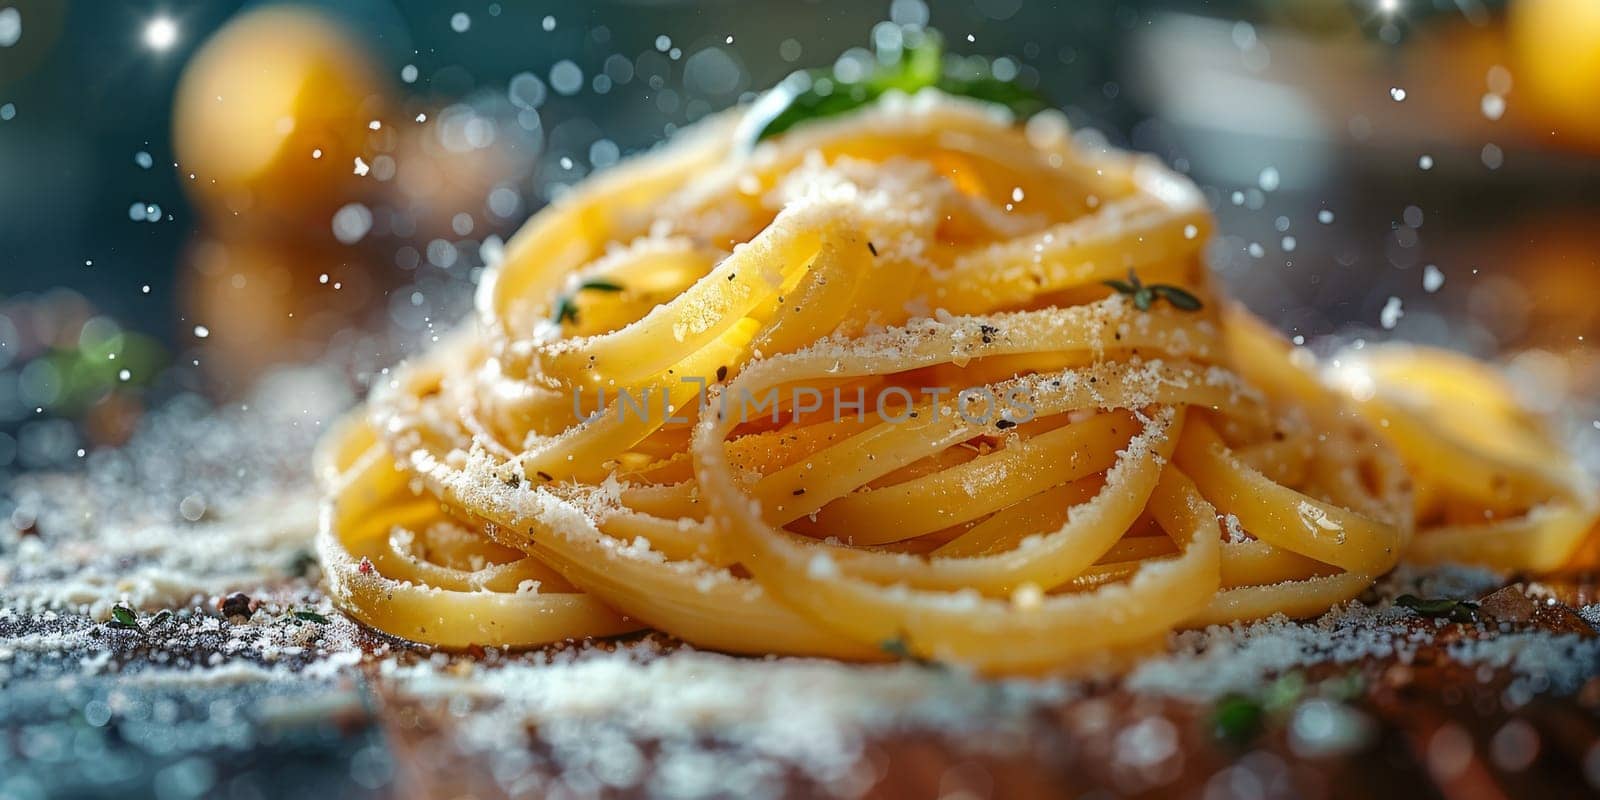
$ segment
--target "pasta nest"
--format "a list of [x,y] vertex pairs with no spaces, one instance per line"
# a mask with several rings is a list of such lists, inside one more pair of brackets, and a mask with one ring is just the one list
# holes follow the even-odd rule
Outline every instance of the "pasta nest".
[[317,470],[327,496],[318,543],[332,597],[352,616],[389,634],[446,647],[527,646],[654,627],[696,646],[737,653],[938,660],[985,672],[1104,671],[1162,646],[1171,630],[1280,614],[1302,618],[1354,597],[1405,555],[1539,570],[1561,566],[1593,525],[1597,509],[1589,482],[1486,367],[1438,351],[1385,349],[1333,378],[1220,293],[1201,256],[1213,223],[1197,188],[1153,159],[1087,143],[1052,112],[1019,124],[1000,109],[930,92],[898,96],[745,148],[736,113],[710,119],[665,146],[591,179],[532,218],[480,283],[475,320],[393,372],[322,446]]

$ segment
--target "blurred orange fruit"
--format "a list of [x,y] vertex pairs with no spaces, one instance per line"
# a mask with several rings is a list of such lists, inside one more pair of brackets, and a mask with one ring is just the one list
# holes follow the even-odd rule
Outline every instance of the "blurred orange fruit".
[[1595,0],[1516,0],[1509,8],[1508,31],[1515,63],[1516,92],[1520,101],[1533,105],[1544,134],[1572,143],[1600,148],[1600,3]]
[[354,174],[357,156],[371,163],[369,122],[380,118],[388,100],[370,54],[337,20],[312,9],[284,6],[246,13],[230,23],[210,39],[187,66],[178,88],[173,119],[175,147],[181,171],[196,176],[186,183],[196,202],[216,223],[257,228],[293,228],[329,235],[329,218],[339,206],[365,194],[368,180]]

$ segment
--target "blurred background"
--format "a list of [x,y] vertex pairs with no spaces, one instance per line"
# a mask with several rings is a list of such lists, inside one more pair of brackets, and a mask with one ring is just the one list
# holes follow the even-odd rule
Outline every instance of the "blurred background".
[[0,0],[0,486],[22,470],[67,467],[128,437],[148,410],[179,395],[230,403],[279,365],[315,360],[338,366],[353,388],[460,318],[477,274],[524,219],[569,186],[712,112],[747,100],[794,69],[871,58],[873,42],[905,25],[938,27],[956,53],[985,57],[996,74],[1039,87],[1086,135],[1158,154],[1203,186],[1222,223],[1208,256],[1225,281],[1257,312],[1320,347],[1401,337],[1503,358],[1551,398],[1600,395],[1592,336],[1600,329],[1600,4],[1592,0],[1271,0],[1124,2],[1005,0],[519,2],[388,0],[300,2]]

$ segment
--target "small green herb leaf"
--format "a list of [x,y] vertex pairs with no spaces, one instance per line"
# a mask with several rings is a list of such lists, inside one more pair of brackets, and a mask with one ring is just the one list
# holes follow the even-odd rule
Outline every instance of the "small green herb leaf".
[[1331,677],[1323,680],[1319,685],[1319,693],[1323,696],[1341,702],[1349,702],[1362,697],[1366,689],[1365,679],[1360,671],[1353,670],[1342,675]]
[[1202,306],[1201,300],[1182,288],[1170,285],[1160,284],[1149,287],[1158,295],[1164,298],[1172,305],[1180,310],[1187,311],[1198,311]]
[[290,613],[296,619],[324,625],[331,623],[328,618],[314,611],[308,610],[295,610]]
[[568,322],[577,322],[577,312],[573,297],[564,295],[558,299],[552,312],[551,321],[558,325]]
[[162,609],[155,614],[151,619],[149,624],[153,627],[167,622],[174,618],[174,613],[168,609]]
[[1404,594],[1395,598],[1395,603],[1420,615],[1431,618],[1441,618],[1460,623],[1472,623],[1477,621],[1478,604],[1470,601],[1441,598],[1422,598],[1409,594]]
[[896,658],[914,663],[920,666],[934,668],[941,666],[937,661],[920,656],[913,652],[910,648],[909,643],[905,636],[901,635],[880,643],[880,649]]
[[1221,698],[1214,707],[1211,716],[1212,728],[1216,738],[1237,746],[1247,745],[1255,739],[1263,727],[1264,710],[1261,704],[1252,698],[1244,695],[1232,694]]
[[1139,288],[1128,282],[1114,279],[1110,280],[1102,281],[1103,284],[1112,288],[1120,294],[1131,295],[1137,292]]
[[591,279],[580,282],[574,291],[559,296],[552,310],[551,321],[558,325],[570,322],[575,324],[579,318],[576,303],[576,295],[583,291],[597,291],[611,293],[618,293],[624,291],[624,286],[613,282],[599,279]]
[[111,610],[112,619],[109,623],[114,627],[130,628],[139,629],[137,614],[128,606],[119,603],[114,605]]
[[1307,688],[1307,681],[1304,673],[1297,670],[1282,674],[1267,686],[1260,699],[1263,710],[1271,714],[1282,714],[1292,709],[1305,695]]

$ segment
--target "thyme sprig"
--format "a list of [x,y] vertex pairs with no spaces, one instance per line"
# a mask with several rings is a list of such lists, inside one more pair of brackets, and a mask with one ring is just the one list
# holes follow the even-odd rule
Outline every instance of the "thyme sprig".
[[1165,299],[1174,307],[1183,311],[1191,312],[1200,310],[1204,305],[1195,295],[1180,287],[1168,284],[1144,284],[1131,268],[1127,280],[1106,280],[1101,283],[1112,288],[1120,294],[1130,297],[1135,307],[1142,311],[1149,311],[1157,299]]

